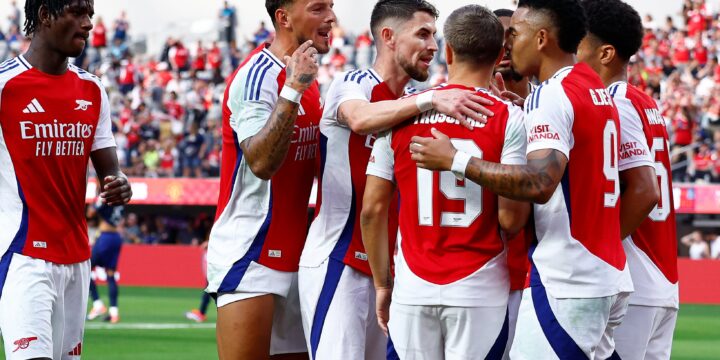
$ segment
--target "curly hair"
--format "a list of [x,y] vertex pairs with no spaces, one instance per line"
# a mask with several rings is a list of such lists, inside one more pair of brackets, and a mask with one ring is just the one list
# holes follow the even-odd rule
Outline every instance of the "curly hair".
[[526,7],[533,10],[537,10],[549,16],[553,26],[556,28],[560,48],[567,53],[576,53],[579,43],[585,36],[587,28],[587,19],[583,8],[579,0],[520,0],[518,4],[518,8]]
[[[36,32],[40,23],[39,15],[39,11],[42,6],[46,7],[51,17],[56,18],[60,16],[71,2],[71,0],[27,0],[25,4],[25,14],[24,31],[26,36],[30,36]],[[90,0],[85,0],[86,5],[92,7]]]
[[588,17],[588,32],[601,41],[613,46],[621,59],[627,61],[641,48],[644,31],[641,18],[634,8],[620,0],[584,0],[582,4]]

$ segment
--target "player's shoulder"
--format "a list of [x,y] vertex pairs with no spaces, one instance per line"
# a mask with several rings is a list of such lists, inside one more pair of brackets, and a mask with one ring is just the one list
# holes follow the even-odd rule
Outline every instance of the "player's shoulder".
[[535,87],[526,99],[525,106],[525,113],[529,114],[540,108],[555,107],[560,105],[560,99],[566,99],[567,96],[562,84],[562,80],[567,76],[567,72],[561,76],[551,78]]
[[352,83],[372,85],[376,85],[381,83],[382,81],[379,75],[372,69],[369,68],[365,69],[360,69],[347,71],[341,74],[338,78],[341,82],[346,83]]
[[268,77],[274,79],[284,70],[284,65],[273,53],[266,48],[262,47],[252,51],[241,65],[235,79],[243,79],[243,81],[257,81]]
[[15,57],[0,63],[0,87],[4,86],[8,81],[23,73],[31,68],[28,62],[21,57]]
[[95,84],[102,90],[104,89],[101,80],[96,76],[81,68],[76,66],[73,64],[68,64],[68,70],[75,74],[78,78],[82,80],[91,82]]

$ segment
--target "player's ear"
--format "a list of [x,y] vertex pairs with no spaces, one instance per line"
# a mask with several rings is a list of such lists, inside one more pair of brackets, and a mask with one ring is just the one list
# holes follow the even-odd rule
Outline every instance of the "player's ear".
[[38,17],[40,26],[42,26],[49,27],[51,23],[51,16],[48,7],[45,5],[41,5],[38,9]]
[[612,62],[615,58],[617,54],[616,55],[616,50],[613,46],[609,45],[604,45],[600,46],[598,51],[600,52],[600,60],[601,64],[605,66]]
[[445,44],[445,53],[446,61],[447,65],[452,65],[454,61],[454,54],[453,50],[447,42]]
[[395,32],[391,27],[387,26],[381,29],[380,34],[382,41],[389,47],[394,50],[395,48]]
[[541,51],[547,46],[549,38],[549,32],[548,30],[543,28],[539,30],[536,34],[537,49],[539,52]]
[[275,23],[277,28],[291,28],[292,24],[290,20],[288,11],[287,10],[282,8],[278,8],[275,13]]

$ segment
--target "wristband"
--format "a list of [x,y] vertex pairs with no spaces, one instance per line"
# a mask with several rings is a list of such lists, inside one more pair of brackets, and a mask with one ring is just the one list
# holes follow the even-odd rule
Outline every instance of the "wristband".
[[279,95],[280,97],[284,98],[289,101],[299,104],[302,97],[302,93],[299,92],[292,88],[288,86],[284,86],[281,91]]
[[468,164],[472,157],[468,154],[464,152],[458,150],[453,158],[453,162],[451,166],[451,170],[459,180],[465,180],[465,174]]
[[434,90],[430,90],[422,93],[416,97],[416,104],[421,113],[431,110],[434,108],[432,101],[434,93]]

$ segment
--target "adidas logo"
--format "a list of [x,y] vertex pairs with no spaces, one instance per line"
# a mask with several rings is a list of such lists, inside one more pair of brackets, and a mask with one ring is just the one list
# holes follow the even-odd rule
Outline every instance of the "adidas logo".
[[78,343],[74,349],[67,354],[70,356],[80,356],[82,351],[82,343]]
[[45,111],[43,107],[40,104],[37,99],[34,98],[25,108],[22,113],[44,113]]

